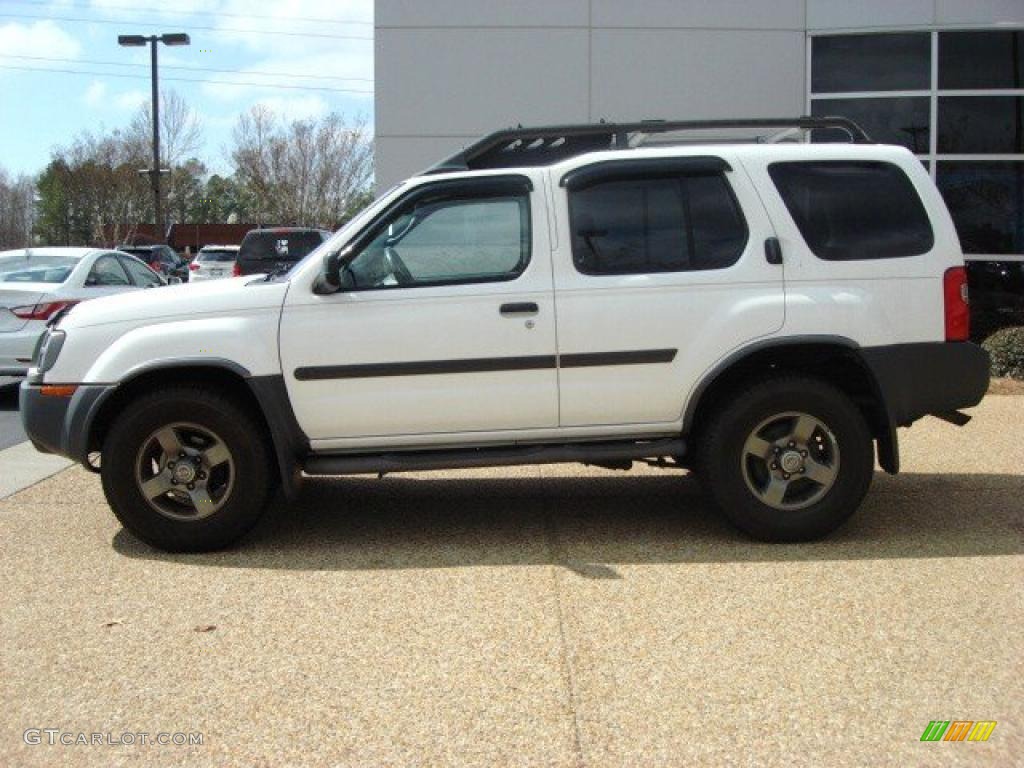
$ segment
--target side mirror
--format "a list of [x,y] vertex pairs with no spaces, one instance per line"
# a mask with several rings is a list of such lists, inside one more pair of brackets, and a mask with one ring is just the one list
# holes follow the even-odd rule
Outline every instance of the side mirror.
[[349,252],[349,248],[342,251],[332,252],[325,257],[324,267],[313,286],[314,292],[319,295],[328,295],[343,290],[350,290],[355,287],[354,275],[348,265],[343,262]]
[[172,285],[181,284],[182,280],[178,277],[174,276],[168,276],[167,279],[167,284]]

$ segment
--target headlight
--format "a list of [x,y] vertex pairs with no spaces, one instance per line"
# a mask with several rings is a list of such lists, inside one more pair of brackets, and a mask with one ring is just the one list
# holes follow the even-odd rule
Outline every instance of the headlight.
[[37,352],[33,360],[34,364],[38,369],[39,373],[44,373],[53,367],[59,355],[66,337],[66,332],[59,330],[48,329],[44,334]]

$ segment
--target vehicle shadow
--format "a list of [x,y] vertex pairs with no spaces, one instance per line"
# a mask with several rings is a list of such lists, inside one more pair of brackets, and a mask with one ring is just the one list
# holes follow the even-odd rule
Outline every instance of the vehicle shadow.
[[951,474],[908,474],[893,478],[879,473],[864,505],[849,523],[825,541],[785,545],[757,543],[737,532],[719,515],[691,477],[667,473],[663,475],[479,479],[440,479],[391,476],[382,480],[346,478],[309,481],[293,505],[277,499],[261,525],[234,550],[202,555],[173,555],[154,550],[122,530],[113,538],[113,548],[124,556],[207,566],[322,571],[558,564],[588,578],[620,578],[615,566],[626,564],[848,560],[898,558],[930,558],[1024,554],[1024,477],[1016,475]]
[[19,407],[19,394],[20,380],[13,381],[0,377],[0,411],[6,411],[8,412],[17,411]]

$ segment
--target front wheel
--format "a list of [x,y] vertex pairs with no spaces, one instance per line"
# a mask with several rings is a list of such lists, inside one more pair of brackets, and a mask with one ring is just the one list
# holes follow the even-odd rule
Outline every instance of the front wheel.
[[768,541],[801,541],[819,538],[836,529],[858,508],[869,487],[873,475],[874,458],[871,434],[859,410],[842,392],[820,380],[794,376],[771,379],[745,390],[712,417],[699,450],[700,470],[716,502],[735,525],[755,538]]
[[200,552],[226,547],[242,537],[260,518],[270,492],[271,465],[264,435],[250,414],[221,393],[181,387],[154,392],[129,405],[112,426],[105,440],[101,468],[103,489],[114,514],[127,530],[148,544],[167,551]]

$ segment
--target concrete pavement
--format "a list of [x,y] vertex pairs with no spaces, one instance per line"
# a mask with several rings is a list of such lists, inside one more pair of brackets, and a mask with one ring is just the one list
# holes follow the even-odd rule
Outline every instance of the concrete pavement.
[[[1024,759],[1024,451],[1024,399],[989,396],[963,430],[929,418],[903,435],[905,475],[879,476],[861,512],[837,536],[816,544],[775,546],[745,541],[714,514],[693,479],[653,469],[621,474],[571,465],[311,482],[297,505],[278,508],[242,548],[211,556],[172,556],[152,551],[122,531],[106,507],[96,477],[77,467],[0,502],[0,648],[0,765],[380,766],[1015,765]],[[56,728],[68,733],[203,732],[202,746],[69,746],[23,743],[28,728]],[[986,743],[922,743],[919,736],[934,719],[997,720],[998,725]]]
[[18,390],[20,379],[5,377],[0,377],[0,450],[16,445],[27,440],[25,433],[22,426],[18,409]]

